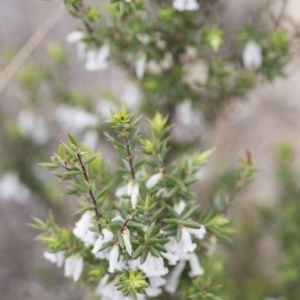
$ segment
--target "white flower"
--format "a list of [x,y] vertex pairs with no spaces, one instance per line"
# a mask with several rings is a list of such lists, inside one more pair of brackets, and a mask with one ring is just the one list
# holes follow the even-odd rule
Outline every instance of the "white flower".
[[176,213],[180,215],[183,211],[186,206],[186,203],[182,200],[181,200],[177,203],[175,203],[174,208],[174,209],[176,212]]
[[109,257],[109,271],[110,273],[114,273],[116,269],[118,269],[119,250],[119,246],[118,245],[114,245],[111,250]]
[[189,228],[188,227],[188,231],[192,234],[196,236],[195,237],[201,240],[202,239],[203,239],[206,233],[206,227],[205,229],[204,225],[200,225],[200,228],[199,229]]
[[83,258],[80,256],[75,254],[67,258],[66,258],[65,262],[64,275],[67,277],[72,276],[75,283],[76,282],[77,282],[80,277],[84,267]]
[[51,262],[52,263],[56,263],[58,267],[61,267],[63,265],[64,257],[64,251],[60,251],[55,253],[51,253],[47,251],[46,250],[43,254],[44,258]]
[[127,227],[125,227],[122,233],[122,237],[123,237],[126,250],[131,257],[132,254],[132,246],[130,240],[130,232]]
[[179,280],[180,277],[185,267],[186,263],[185,261],[180,261],[170,273],[167,278],[167,280],[166,284],[164,288],[167,292],[172,294],[176,292],[178,286]]
[[101,249],[104,243],[108,242],[113,240],[113,233],[107,229],[105,228],[103,228],[102,231],[102,236],[100,233],[100,235],[96,241],[93,248],[92,253],[95,254]]
[[148,70],[150,73],[151,74],[156,75],[161,73],[162,71],[161,67],[160,66],[156,61],[152,59],[152,61],[151,59],[148,63]]
[[161,172],[160,172],[156,174],[151,176],[147,181],[146,184],[147,189],[150,189],[156,186],[162,177],[163,176]]
[[66,130],[74,132],[75,134],[81,132],[85,129],[89,127],[94,127],[98,125],[98,118],[94,115],[83,110],[77,107],[72,107],[64,104],[59,106],[58,106],[56,110],[55,111],[55,118]]
[[144,75],[144,73],[146,69],[146,55],[142,54],[143,55],[138,55],[140,56],[136,59],[135,64],[135,69],[137,78],[142,79]]
[[144,263],[139,265],[139,269],[143,271],[148,277],[157,276],[163,276],[167,274],[168,273],[168,269],[164,267],[164,262],[162,257],[157,258],[157,257],[154,256],[149,252],[147,256],[146,260]]
[[187,253],[192,252],[196,249],[196,244],[192,243],[191,235],[186,227],[183,227],[181,230],[182,233],[180,243],[179,241],[179,246],[182,247],[183,251]]
[[50,138],[50,134],[44,120],[41,116],[39,116],[28,110],[21,110],[19,114],[18,115],[17,123],[21,134],[22,135],[29,138],[37,145],[43,145],[48,142]]
[[20,203],[24,203],[28,201],[31,193],[29,189],[25,185],[20,182],[18,174],[13,171],[9,171],[5,173],[4,174],[0,180],[0,200],[6,201],[8,200],[12,200]]
[[168,190],[166,188],[162,188],[158,190],[155,195],[157,196],[161,196],[163,198],[168,198],[169,194]]
[[79,30],[75,31],[74,31],[67,35],[65,38],[68,43],[72,43],[77,42],[83,39],[85,35],[83,31],[77,31]]
[[133,186],[131,194],[131,204],[133,208],[137,208],[136,207],[138,201],[139,191],[139,187],[138,183],[135,183]]
[[189,10],[189,11],[198,10],[200,7],[199,3],[195,0],[173,0],[173,6],[175,9],[180,11]]
[[110,53],[110,49],[109,45],[105,44],[98,51],[93,49],[87,51],[86,54],[86,62],[85,66],[86,70],[93,71],[101,70],[106,69],[108,68],[108,64],[107,59],[108,58]]
[[77,50],[78,58],[81,60],[85,59],[86,53],[86,44],[81,40],[85,37],[85,33],[81,31],[74,31],[69,34],[65,38],[68,43],[77,43]]
[[179,259],[179,257],[175,254],[168,252],[167,253],[161,252],[161,254],[164,258],[168,260],[170,265],[176,265],[176,264]]
[[75,223],[75,226],[73,230],[73,233],[76,237],[84,242],[85,246],[94,245],[94,244],[96,240],[96,232],[93,232],[88,229],[92,226],[92,220],[94,216],[94,212],[90,211],[86,211],[82,216],[79,221]]
[[255,70],[261,67],[263,59],[262,55],[261,48],[258,44],[253,41],[249,41],[245,46],[243,52],[243,62],[244,66],[248,69],[253,69]]
[[189,276],[191,277],[200,276],[198,275],[203,275],[204,271],[201,266],[198,258],[196,254],[194,253],[190,253],[189,256],[189,263],[191,270],[189,273]]
[[159,276],[154,276],[156,277],[149,277],[150,286],[149,287],[145,289],[147,296],[151,297],[155,297],[161,294],[162,293],[162,289],[160,287],[164,285],[166,283],[166,279]]

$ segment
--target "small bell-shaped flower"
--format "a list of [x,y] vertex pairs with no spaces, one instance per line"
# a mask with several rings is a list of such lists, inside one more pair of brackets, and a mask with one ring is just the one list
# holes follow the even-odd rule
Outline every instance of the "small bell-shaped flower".
[[120,269],[118,268],[119,252],[119,244],[118,246],[117,244],[112,247],[109,257],[109,272],[114,274],[115,270]]
[[77,282],[80,277],[83,270],[84,265],[83,258],[80,256],[76,254],[66,258],[65,262],[64,275],[67,277],[72,276],[75,283],[76,282]]
[[262,64],[263,60],[261,48],[257,43],[253,41],[249,41],[245,46],[243,52],[243,63],[246,68],[252,70],[256,70],[260,68]]
[[188,229],[189,233],[193,234],[196,238],[201,239],[199,240],[203,239],[206,233],[206,227],[205,229],[204,225],[200,225],[200,228],[199,229],[189,228]]
[[154,276],[156,277],[149,277],[150,286],[147,288],[145,290],[146,295],[150,297],[155,297],[159,296],[162,292],[161,286],[165,285],[166,281],[166,279],[159,276]]
[[61,267],[63,265],[64,259],[64,251],[60,251],[55,253],[51,253],[47,251],[46,250],[43,254],[44,258],[45,258],[52,263],[56,263],[58,267]]
[[194,253],[190,253],[189,256],[189,263],[191,270],[189,273],[189,276],[192,277],[193,277],[205,274],[204,273],[204,271],[201,266],[198,258],[196,254]]
[[92,50],[88,50],[86,54],[86,62],[85,66],[86,70],[93,71],[101,70],[106,69],[108,68],[108,64],[107,59],[108,58],[110,53],[110,49],[109,45],[105,44],[98,51],[93,49]]
[[181,11],[187,10],[188,11],[194,11],[199,9],[200,7],[199,3],[195,0],[173,0],[173,6],[176,10]]
[[125,227],[122,232],[122,237],[123,237],[126,250],[131,257],[132,254],[132,246],[130,240],[130,232],[128,228],[126,227]]
[[181,230],[182,234],[180,242],[179,241],[179,246],[182,247],[183,251],[187,253],[192,252],[196,249],[196,244],[192,243],[191,235],[186,227],[183,227]]
[[146,55],[142,54],[143,55],[139,55],[135,62],[135,67],[136,75],[138,79],[142,79],[144,75],[144,73],[146,69],[146,62],[147,58]]
[[131,194],[131,204],[133,208],[137,208],[136,207],[138,201],[139,191],[139,184],[137,183],[136,182],[133,186]]
[[143,271],[148,277],[157,276],[163,276],[167,274],[168,273],[168,269],[164,267],[164,262],[162,257],[157,258],[157,257],[154,256],[149,252],[147,256],[146,260],[144,263],[139,265],[139,269]]
[[102,248],[103,244],[112,240],[113,240],[113,233],[107,229],[105,228],[103,228],[102,231],[102,235],[99,236],[95,243],[93,248],[92,253],[95,254]]
[[180,277],[185,267],[186,263],[185,261],[180,261],[174,268],[170,273],[167,278],[167,281],[165,286],[164,287],[164,288],[167,292],[172,294],[176,292],[178,286],[179,280]]
[[156,186],[161,179],[163,175],[160,171],[159,173],[153,175],[147,180],[146,185],[147,189],[150,189]]

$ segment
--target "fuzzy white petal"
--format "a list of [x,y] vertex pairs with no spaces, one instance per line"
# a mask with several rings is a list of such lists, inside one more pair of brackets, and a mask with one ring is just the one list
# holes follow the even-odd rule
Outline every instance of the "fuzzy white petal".
[[205,274],[204,273],[204,271],[201,266],[198,258],[196,254],[194,253],[190,253],[189,262],[189,263],[191,270],[189,273],[189,276],[192,277],[193,277]]
[[244,50],[243,51],[243,63],[246,68],[255,70],[261,67],[263,60],[261,49],[261,47],[256,43],[252,41],[249,41],[245,46]]
[[123,237],[126,250],[131,257],[132,254],[132,246],[130,240],[130,232],[127,227],[125,227],[122,234]]
[[137,78],[141,79],[143,78],[146,67],[146,56],[144,55],[140,55],[142,56],[139,56],[135,63],[135,69]]
[[150,189],[156,186],[162,177],[162,173],[160,172],[156,174],[155,174],[150,177],[146,183],[147,190],[148,189]]
[[186,263],[185,261],[180,261],[170,273],[168,277],[167,278],[167,282],[164,288],[167,292],[172,294],[176,292],[178,286],[179,280],[180,277],[185,267]]

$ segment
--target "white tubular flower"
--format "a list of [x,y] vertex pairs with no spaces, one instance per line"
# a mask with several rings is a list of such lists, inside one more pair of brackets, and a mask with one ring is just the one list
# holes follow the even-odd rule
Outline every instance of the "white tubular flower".
[[110,49],[109,45],[103,45],[100,49],[99,51],[93,50],[88,50],[86,54],[86,62],[85,66],[86,70],[91,71],[96,71],[106,69],[108,68],[108,64],[107,59],[108,58],[110,53]]
[[171,253],[178,257],[181,260],[186,260],[189,258],[188,253],[184,251],[181,242],[177,243],[176,239],[174,237],[170,237],[168,242],[165,245],[165,247],[169,253]]
[[157,276],[163,276],[167,274],[168,273],[168,269],[164,267],[164,262],[162,257],[156,258],[158,257],[153,256],[149,251],[146,261],[144,263],[139,265],[139,269],[143,271],[144,272],[146,276],[150,277]]
[[64,275],[67,277],[72,276],[75,283],[76,282],[77,282],[80,277],[83,270],[84,265],[83,258],[80,256],[75,254],[67,258],[66,258],[65,262]]
[[196,244],[192,243],[191,235],[186,227],[183,227],[181,230],[182,234],[181,239],[179,243],[180,246],[182,247],[183,251],[187,253],[192,252],[196,249]]
[[156,186],[161,179],[163,175],[160,171],[159,173],[156,174],[151,176],[147,181],[146,184],[147,189],[150,189]]
[[180,277],[185,267],[186,263],[185,261],[180,261],[170,273],[168,277],[167,276],[167,281],[165,286],[164,288],[167,292],[172,294],[176,292],[178,286],[179,280]]
[[150,60],[148,64],[148,69],[149,73],[154,75],[161,74],[162,70],[159,64],[154,60]]
[[173,0],[173,7],[177,10],[182,11],[186,10],[191,11],[198,10],[200,7],[199,3],[195,0]]
[[155,297],[161,294],[162,292],[161,286],[165,285],[166,281],[166,279],[159,276],[154,276],[156,277],[149,277],[150,285],[149,287],[145,289],[147,296],[151,297]]
[[117,268],[118,270],[118,265],[119,251],[119,247],[118,245],[114,245],[111,250],[109,257],[109,271],[110,273],[114,273]]
[[196,254],[194,253],[190,253],[189,256],[189,263],[191,270],[189,273],[189,276],[192,277],[193,277],[205,274],[204,273],[204,271],[201,266],[198,258]]
[[116,197],[121,198],[123,196],[128,195],[128,185],[123,185],[125,186],[122,186],[116,189],[115,194]]
[[123,237],[126,250],[131,257],[132,254],[132,246],[130,240],[130,232],[128,228],[126,227],[125,227],[122,233],[122,237]]
[[169,194],[168,190],[166,188],[162,188],[158,190],[155,195],[157,196],[161,196],[163,198],[168,198]]
[[82,216],[79,221],[75,223],[75,226],[73,230],[73,234],[79,239],[83,241],[86,247],[87,246],[94,245],[94,244],[96,240],[96,232],[93,232],[88,229],[92,226],[92,220],[94,216],[94,212],[90,211],[86,211]]
[[133,185],[131,196],[131,204],[133,208],[137,208],[136,207],[138,201],[139,191],[139,187],[138,183],[137,183]]
[[92,250],[92,253],[95,254],[102,248],[103,244],[112,240],[113,240],[113,233],[107,229],[106,228],[102,229],[102,235],[100,235],[96,241]]
[[135,64],[135,69],[137,78],[142,79],[144,75],[144,73],[146,69],[146,59],[147,59],[145,55],[143,54],[141,55],[136,59]]
[[261,48],[258,44],[253,41],[249,41],[245,46],[243,52],[243,63],[244,65],[247,69],[256,70],[260,68],[262,64],[263,60]]
[[74,43],[79,41],[83,39],[85,35],[84,32],[77,30],[78,31],[74,31],[69,34],[65,37],[65,40],[69,43]]
[[167,253],[161,252],[161,254],[164,258],[168,260],[170,265],[176,265],[176,264],[179,259],[179,257],[175,254],[168,252]]
[[189,228],[188,229],[189,233],[193,234],[196,238],[201,239],[199,240],[203,239],[206,233],[206,227],[205,229],[204,225],[200,225],[200,228],[199,229]]
[[64,259],[64,251],[60,251],[55,253],[51,253],[46,251],[43,254],[44,258],[45,258],[52,263],[56,263],[58,267],[61,267],[63,265]]
[[179,202],[174,205],[174,209],[176,212],[176,213],[180,215],[183,211],[186,206],[186,203],[182,200],[179,201]]

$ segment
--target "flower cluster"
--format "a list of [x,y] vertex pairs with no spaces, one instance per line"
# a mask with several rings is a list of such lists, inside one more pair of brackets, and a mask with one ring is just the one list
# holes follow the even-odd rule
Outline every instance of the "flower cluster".
[[[123,159],[124,166],[118,169],[115,177],[100,178],[98,169],[100,162],[99,156],[92,154],[89,149],[80,147],[74,137],[69,134],[70,144],[61,144],[59,150],[52,158],[52,162],[43,164],[49,168],[64,168],[65,172],[54,172],[54,174],[63,180],[71,180],[71,185],[66,193],[80,195],[82,206],[79,210],[81,216],[72,230],[61,229],[55,222],[51,215],[47,223],[35,218],[35,228],[45,231],[39,238],[49,246],[44,254],[45,258],[60,267],[64,264],[65,276],[72,277],[74,281],[94,282],[95,293],[106,299],[148,299],[148,297],[163,297],[164,293],[175,294],[184,275],[192,278],[204,275],[199,259],[205,248],[203,243],[209,229],[211,235],[215,234],[214,228],[226,226],[226,222],[220,223],[216,217],[196,217],[198,208],[195,204],[196,197],[189,186],[197,180],[197,173],[213,152],[209,151],[182,158],[178,165],[165,165],[165,158],[168,150],[166,135],[168,131],[167,119],[158,114],[150,121],[151,133],[147,138],[140,137],[137,128],[139,118],[135,119],[133,114],[128,114],[125,106],[117,113],[112,110],[112,118],[108,121],[118,133],[118,139],[110,137],[110,141]],[[137,144],[143,156],[133,155]]]

